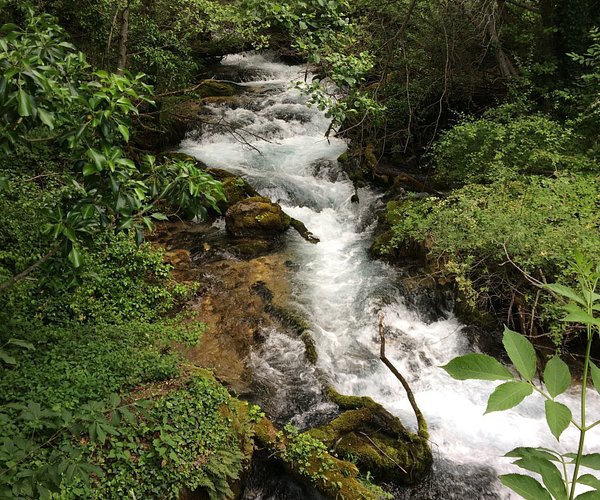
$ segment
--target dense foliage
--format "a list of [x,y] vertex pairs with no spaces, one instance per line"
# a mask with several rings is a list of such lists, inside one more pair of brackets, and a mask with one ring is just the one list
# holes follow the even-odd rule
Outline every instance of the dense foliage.
[[[421,248],[429,272],[458,289],[460,312],[489,325],[503,323],[537,339],[551,338],[558,347],[569,348],[586,333],[578,321],[562,326],[560,309],[538,285],[555,280],[573,286],[577,279],[569,264],[577,247],[591,259],[600,262],[600,167],[600,11],[595,0],[556,1],[540,0],[402,0],[391,2],[332,0],[151,0],[0,0],[0,143],[0,497],[177,497],[184,488],[203,487],[213,499],[231,496],[229,485],[244,464],[241,451],[250,432],[244,410],[205,372],[161,392],[161,383],[183,374],[172,342],[196,342],[203,329],[195,317],[170,320],[195,289],[175,283],[160,254],[142,241],[158,219],[203,217],[223,204],[223,186],[191,161],[149,155],[143,136],[166,112],[153,101],[185,103],[196,92],[201,72],[228,53],[269,46],[315,66],[316,79],[297,83],[333,121],[328,134],[338,130],[355,141],[351,157],[366,176],[391,181],[406,165],[437,196],[398,198],[389,203],[389,250]],[[290,460],[302,464],[308,450],[319,451],[320,443],[297,441],[290,449]],[[139,403],[135,392],[148,384],[157,390],[149,403]],[[387,167],[385,177],[376,172],[381,163]]]

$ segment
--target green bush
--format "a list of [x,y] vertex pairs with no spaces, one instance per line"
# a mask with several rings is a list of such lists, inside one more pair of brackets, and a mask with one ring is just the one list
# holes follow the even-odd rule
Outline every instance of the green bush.
[[595,168],[591,160],[584,155],[581,146],[581,139],[574,130],[542,115],[512,117],[499,108],[480,119],[464,121],[445,132],[435,144],[432,154],[433,162],[436,168],[436,178],[442,185],[459,186],[471,183],[491,183],[497,181],[518,179],[523,175],[550,175],[567,171],[589,171]]
[[[456,190],[445,199],[433,198],[404,202],[390,215],[394,221],[391,247],[398,247],[418,241],[428,248],[430,263],[441,266],[438,270],[457,284],[463,304],[472,310],[490,311],[500,307],[496,312],[505,322],[508,303],[516,296],[531,308],[536,292],[520,271],[508,261],[504,246],[511,260],[522,270],[541,281],[545,279],[570,283],[572,279],[569,263],[573,257],[573,249],[578,248],[592,259],[600,261],[600,224],[597,216],[600,193],[600,179],[588,174],[566,174],[553,178],[535,176],[511,181],[499,181],[486,185],[470,184]],[[541,296],[537,313],[549,324],[557,325],[556,310]]]
[[74,409],[90,400],[102,399],[115,392],[119,392],[143,383],[164,380],[175,377],[179,374],[179,359],[171,350],[170,344],[172,340],[189,342],[197,341],[203,330],[201,323],[194,322],[186,323],[178,319],[151,324],[135,321],[119,325],[85,325],[72,324],[61,327],[44,326],[36,323],[11,324],[7,325],[11,337],[33,344],[34,350],[19,350],[15,355],[17,362],[15,366],[0,366],[0,404],[34,401],[46,407]]

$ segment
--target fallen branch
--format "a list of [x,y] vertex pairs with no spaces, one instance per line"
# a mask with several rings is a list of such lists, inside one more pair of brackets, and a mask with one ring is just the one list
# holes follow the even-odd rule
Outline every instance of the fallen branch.
[[385,342],[384,321],[384,317],[382,314],[379,319],[380,352],[380,359],[390,370],[403,386],[416,417],[418,426],[418,436],[428,439],[429,435],[426,421],[421,411],[416,402],[411,388],[406,380],[389,359],[385,356]]

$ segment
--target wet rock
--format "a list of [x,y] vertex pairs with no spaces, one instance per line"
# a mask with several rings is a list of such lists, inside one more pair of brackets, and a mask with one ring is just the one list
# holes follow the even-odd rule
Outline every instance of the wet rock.
[[291,219],[288,215],[283,212],[280,205],[271,202],[268,198],[260,197],[251,197],[238,202],[229,208],[226,214],[226,226],[229,233],[237,237],[257,237],[261,238],[272,239],[284,232],[290,227]]
[[327,424],[309,431],[310,435],[318,439],[341,455],[349,454],[355,457],[357,465],[362,469],[371,471],[377,478],[401,484],[414,484],[424,479],[431,471],[433,460],[432,453],[427,439],[412,433],[405,429],[399,419],[391,414],[380,405],[368,397],[343,396],[330,388],[329,393],[333,401],[344,411],[336,418]]

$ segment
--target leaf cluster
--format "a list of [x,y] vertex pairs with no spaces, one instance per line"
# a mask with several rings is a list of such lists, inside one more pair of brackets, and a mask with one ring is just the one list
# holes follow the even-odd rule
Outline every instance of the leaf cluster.
[[[590,360],[590,350],[594,336],[600,333],[600,296],[596,292],[600,277],[600,265],[594,267],[578,253],[575,266],[578,273],[578,288],[574,289],[561,284],[553,284],[544,286],[556,295],[568,301],[562,308],[564,322],[584,325],[587,332],[587,348],[583,364],[583,380],[580,388],[581,406],[579,419],[575,418],[570,407],[556,399],[569,390],[573,390],[570,369],[562,359],[555,355],[546,362],[543,372],[543,384],[536,384],[537,359],[534,347],[526,337],[507,328],[504,332],[503,344],[516,372],[510,370],[494,358],[483,354],[471,353],[453,359],[443,367],[449,375],[456,379],[502,380],[489,397],[486,412],[503,411],[513,408],[535,392],[544,396],[546,422],[553,436],[559,440],[563,432],[572,424],[580,433],[579,445],[576,453],[562,453],[546,448],[519,447],[507,453],[507,457],[515,458],[514,464],[541,477],[541,483],[533,476],[513,473],[500,476],[502,483],[527,499],[549,499],[597,498],[600,487],[600,480],[591,472],[580,473],[581,467],[595,471],[600,470],[600,453],[584,454],[585,435],[588,431],[600,424],[600,420],[593,421],[586,409],[588,374],[596,391],[600,394],[600,369]],[[577,483],[588,486],[592,489],[575,497]]]

